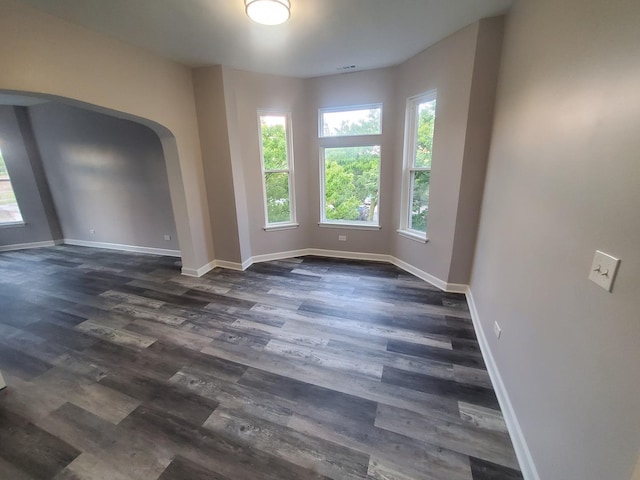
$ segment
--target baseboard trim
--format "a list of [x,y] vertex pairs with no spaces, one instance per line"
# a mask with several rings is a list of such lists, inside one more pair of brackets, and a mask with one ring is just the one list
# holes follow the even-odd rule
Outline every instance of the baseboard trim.
[[222,260],[215,260],[215,267],[217,267],[234,270],[239,271],[244,271],[244,270],[249,267],[244,267],[244,264]]
[[464,284],[448,283],[393,256],[386,254],[319,249],[313,248],[307,248],[252,256],[241,264],[231,262],[215,261],[217,267],[228,268],[236,270],[245,270],[255,263],[258,263],[283,259],[310,255],[323,257],[374,261],[390,263],[408,272],[446,292],[453,293],[466,293],[468,286]]
[[148,247],[119,244],[70,239],[65,238],[62,243],[70,245],[115,250],[136,253],[140,253],[164,256],[181,257],[181,252],[178,250],[172,250]]
[[243,263],[243,269],[249,268],[252,264],[283,259],[292,258],[300,256],[304,256],[309,255],[309,249],[298,249],[300,250],[295,250],[272,253],[268,254],[256,255],[251,257]]
[[473,324],[481,351],[482,355],[484,359],[502,412],[525,480],[540,480],[538,473],[525,438],[516,415],[494,358],[485,333],[479,318],[477,307],[471,290],[468,288],[466,292],[466,296],[470,311]]
[[215,268],[224,268],[234,270],[243,271],[245,268],[239,263],[221,260],[214,260],[210,262],[197,269],[193,269],[184,267],[181,269],[181,273],[186,276],[196,277],[200,277],[204,275]]
[[334,258],[348,259],[383,262],[391,263],[390,256],[386,254],[382,254],[362,252],[318,249],[310,248],[308,251],[307,255]]
[[464,284],[450,283],[444,281],[404,261],[392,256],[389,256],[389,261],[396,266],[408,272],[448,293],[466,293],[468,289],[468,285]]
[[6,245],[0,246],[0,252],[20,250],[36,248],[49,247],[57,245],[56,241],[43,241],[41,242],[35,242],[18,244]]

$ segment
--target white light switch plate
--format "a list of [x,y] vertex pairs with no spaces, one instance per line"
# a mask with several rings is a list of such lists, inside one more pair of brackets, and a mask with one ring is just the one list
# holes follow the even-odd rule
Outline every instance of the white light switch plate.
[[620,262],[620,260],[601,251],[597,250],[594,257],[589,276],[589,279],[607,291],[611,292]]
[[494,328],[493,326],[494,332],[494,333],[497,339],[500,339],[501,335],[501,328],[497,322],[498,321],[494,322]]

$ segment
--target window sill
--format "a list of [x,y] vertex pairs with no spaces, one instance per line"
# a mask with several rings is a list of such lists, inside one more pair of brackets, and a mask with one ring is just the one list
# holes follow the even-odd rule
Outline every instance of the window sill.
[[262,228],[267,232],[272,231],[285,230],[298,228],[299,224],[297,223],[285,223],[281,224],[273,224],[265,226]]
[[380,230],[382,226],[373,224],[366,224],[342,222],[319,222],[317,226],[324,228],[354,229],[367,230]]
[[20,227],[25,226],[26,226],[26,222],[22,222],[24,221],[20,222],[12,222],[0,223],[0,228]]
[[418,233],[410,230],[406,230],[398,229],[397,232],[400,236],[416,241],[420,243],[427,243],[428,239],[425,234]]

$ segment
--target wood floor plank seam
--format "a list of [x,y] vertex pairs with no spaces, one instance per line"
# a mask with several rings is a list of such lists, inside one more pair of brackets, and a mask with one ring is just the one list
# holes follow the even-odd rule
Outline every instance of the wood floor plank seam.
[[96,478],[146,480],[340,479],[367,480],[522,480],[513,448],[478,345],[463,295],[445,293],[390,264],[309,256],[255,264],[245,272],[215,269],[201,278],[181,276],[179,259],[65,245],[0,254],[0,368],[9,387],[0,392],[0,479],[92,480]]

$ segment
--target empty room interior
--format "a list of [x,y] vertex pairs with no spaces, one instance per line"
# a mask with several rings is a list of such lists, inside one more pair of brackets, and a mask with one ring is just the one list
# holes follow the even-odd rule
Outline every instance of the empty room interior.
[[640,59],[640,3],[633,0],[108,0],[0,0],[0,480],[332,479],[399,480],[640,480]]

